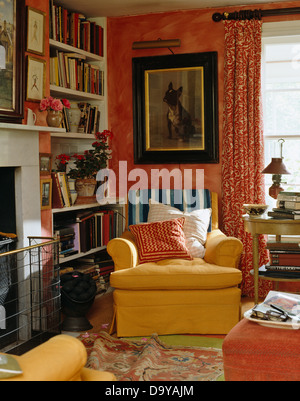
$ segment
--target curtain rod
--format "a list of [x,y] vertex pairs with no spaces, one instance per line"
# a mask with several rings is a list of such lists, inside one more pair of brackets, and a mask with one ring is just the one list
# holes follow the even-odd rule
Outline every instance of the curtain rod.
[[223,20],[238,20],[251,19],[255,18],[260,19],[263,17],[267,17],[274,16],[283,15],[300,14],[300,6],[295,8],[285,8],[281,9],[263,10],[243,10],[237,11],[230,13],[226,12],[222,13],[213,13],[212,19],[216,22]]

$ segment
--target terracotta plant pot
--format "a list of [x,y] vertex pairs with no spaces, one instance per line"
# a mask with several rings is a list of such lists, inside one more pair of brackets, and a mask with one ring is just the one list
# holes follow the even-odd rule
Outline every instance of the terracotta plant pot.
[[94,195],[97,181],[94,179],[77,179],[75,185],[78,196],[92,196]]

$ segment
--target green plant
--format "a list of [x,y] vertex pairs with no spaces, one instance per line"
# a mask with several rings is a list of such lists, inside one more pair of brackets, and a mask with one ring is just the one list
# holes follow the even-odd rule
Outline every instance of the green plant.
[[75,154],[70,157],[74,160],[75,168],[70,169],[68,176],[71,178],[79,179],[80,178],[96,178],[97,172],[107,166],[107,160],[111,158],[111,149],[108,142],[113,138],[112,132],[108,130],[104,130],[103,132],[99,132],[95,134],[96,141],[92,145],[93,148],[85,151],[84,150],[84,154]]

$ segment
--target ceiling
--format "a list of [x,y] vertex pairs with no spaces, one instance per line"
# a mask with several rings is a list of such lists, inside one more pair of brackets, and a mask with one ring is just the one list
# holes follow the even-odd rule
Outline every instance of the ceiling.
[[[254,6],[250,8],[257,8],[259,4],[262,4],[268,2],[267,0],[160,0],[162,1],[156,0],[58,0],[55,4],[63,4],[67,9],[83,13],[87,17],[100,17],[98,16],[110,17],[145,14],[172,11],[219,7],[234,6],[249,5],[247,4]],[[288,2],[283,0],[273,0],[274,3],[279,2]]]

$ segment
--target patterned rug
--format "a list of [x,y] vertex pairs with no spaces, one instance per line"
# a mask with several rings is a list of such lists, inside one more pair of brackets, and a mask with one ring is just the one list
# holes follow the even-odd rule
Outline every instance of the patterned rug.
[[223,362],[221,349],[190,346],[176,346],[168,345],[160,340],[157,335],[140,340],[127,340],[112,337],[105,332],[95,334],[91,333],[83,334],[78,337],[86,347],[88,355],[88,359],[86,367],[97,370],[108,371],[115,374],[119,381],[217,381],[223,374]]

